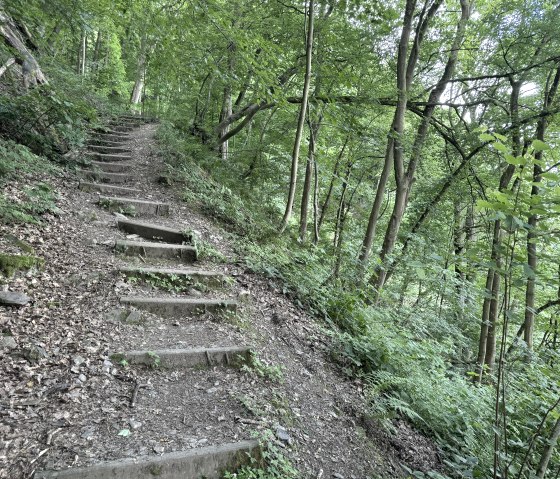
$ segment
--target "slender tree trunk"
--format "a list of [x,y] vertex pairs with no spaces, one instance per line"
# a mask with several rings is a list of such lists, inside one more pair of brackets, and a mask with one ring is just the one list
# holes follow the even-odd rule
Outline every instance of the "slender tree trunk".
[[314,183],[313,206],[313,215],[314,219],[313,226],[313,244],[317,245],[319,241],[319,226],[318,222],[319,212],[318,198],[319,194],[319,174],[318,163],[315,157],[313,164],[314,170]]
[[453,245],[454,265],[455,278],[457,282],[456,291],[456,318],[460,321],[463,316],[466,303],[465,278],[465,273],[462,266],[463,257],[466,241],[466,223],[468,216],[468,210],[465,218],[463,220],[461,204],[459,200],[455,200],[454,207]]
[[145,71],[147,40],[147,36],[145,32],[142,35],[140,43],[140,50],[138,56],[137,64],[134,87],[132,91],[130,100],[131,104],[136,105],[140,103],[142,99],[142,93],[144,89],[145,75]]
[[309,120],[309,142],[305,176],[303,187],[300,214],[300,219],[299,242],[305,242],[307,233],[308,220],[309,202],[311,194],[311,183],[313,176],[314,165],[316,161],[316,140],[320,129],[321,119],[320,117],[316,122]]
[[[235,50],[235,45],[232,41],[227,48],[227,64],[228,78],[226,79],[226,83],[224,87],[222,107],[220,118],[220,124],[225,119],[230,117],[233,112],[233,106],[232,93],[231,78],[233,77],[234,63],[234,57],[233,53]],[[219,148],[222,159],[224,161],[228,160],[229,150],[229,139],[232,136],[228,135],[230,128],[229,124],[223,127],[219,134]],[[244,121],[248,124],[253,116],[247,116]]]
[[319,235],[322,225],[329,205],[331,200],[334,183],[338,174],[339,165],[344,153],[349,140],[349,134],[346,138],[340,153],[337,157],[327,192],[325,199],[321,208],[320,209],[320,214],[317,227]]
[[[536,230],[538,221],[538,217],[536,213],[531,213],[528,218],[527,247],[527,263],[530,270],[527,280],[526,287],[525,303],[524,330],[524,339],[530,351],[533,347],[533,339],[535,312],[535,286],[537,267],[537,235]],[[542,151],[540,150],[535,153],[535,160],[533,168],[533,173],[530,205],[536,205],[536,201],[540,190],[539,185],[542,179],[542,168],[540,164],[542,160]],[[554,99],[560,80],[560,68],[558,68],[552,83],[545,93],[543,110],[547,110]],[[544,141],[548,122],[547,117],[544,116],[539,119],[537,127],[536,136],[537,140]]]
[[383,169],[378,182],[376,193],[358,260],[359,264],[359,277],[362,278],[368,261],[375,236],[378,221],[385,194],[386,186],[390,175],[393,162],[393,156],[395,149],[395,139],[402,136],[404,128],[404,118],[408,101],[407,88],[407,67],[408,47],[412,30],[416,0],[407,0],[404,14],[402,31],[398,47],[397,70],[397,81],[398,99],[390,129],[388,134]]
[[553,428],[550,436],[548,440],[545,444],[545,447],[542,453],[541,457],[536,473],[536,477],[539,479],[544,479],[549,463],[555,448],[560,437],[560,418],[558,418]]
[[342,182],[342,188],[339,200],[337,211],[334,236],[333,243],[335,250],[338,246],[339,242],[340,224],[342,220],[344,212],[344,206],[347,189],[350,176],[352,169],[352,163],[348,162],[344,178]]
[[[481,383],[484,373],[492,374],[496,351],[495,336],[496,324],[498,319],[500,284],[501,277],[500,273],[502,253],[501,236],[501,222],[498,218],[493,224],[493,232],[491,250],[491,262],[495,265],[487,271],[486,294],[483,304],[481,327],[481,335],[479,339],[478,366],[478,373],[477,380]],[[510,82],[512,87],[510,98],[510,115],[512,119],[512,156],[518,156],[521,151],[518,110],[519,95],[522,83],[511,78]],[[503,191],[507,188],[515,171],[515,165],[508,164],[500,178],[498,190]],[[482,346],[483,336],[485,337],[485,344]]]
[[[380,262],[382,266],[376,273],[377,277],[375,283],[377,291],[381,290],[385,283],[387,269],[386,264],[393,251],[408,202],[412,187],[417,166],[420,160],[423,148],[435,108],[455,70],[460,47],[463,42],[466,25],[470,16],[470,5],[469,0],[461,0],[461,16],[457,26],[455,35],[443,74],[431,92],[416,134],[409,162],[405,172],[403,157],[403,147],[400,136],[395,137],[393,157],[395,177],[397,187],[394,207],[386,231],[380,255]],[[421,28],[427,29],[427,25],[441,4],[441,0],[436,0],[428,12]],[[413,74],[415,66],[409,59],[408,68],[409,78]],[[407,79],[407,90],[411,80]],[[401,121],[405,120],[403,115]]]
[[292,161],[288,197],[285,211],[280,228],[280,233],[284,232],[291,218],[296,189],[299,156],[299,152],[304,125],[308,100],[311,76],[312,55],[313,41],[314,17],[314,0],[309,0],[307,32],[306,43],[306,64],[302,103],[301,103],[296,134],[292,156]]
[[98,63],[100,59],[101,50],[102,42],[102,32],[98,30],[95,46],[93,60],[93,68],[97,70],[98,68]]
[[85,31],[82,33],[81,44],[81,60],[80,71],[81,75],[85,75],[86,73],[87,48],[87,34]]

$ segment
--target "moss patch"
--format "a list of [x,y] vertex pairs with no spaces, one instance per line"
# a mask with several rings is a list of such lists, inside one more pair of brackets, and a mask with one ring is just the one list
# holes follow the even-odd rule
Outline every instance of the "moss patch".
[[22,255],[16,255],[0,254],[0,270],[5,276],[10,277],[17,271],[22,270],[28,270],[35,267],[42,267],[44,263],[43,259],[34,256]]

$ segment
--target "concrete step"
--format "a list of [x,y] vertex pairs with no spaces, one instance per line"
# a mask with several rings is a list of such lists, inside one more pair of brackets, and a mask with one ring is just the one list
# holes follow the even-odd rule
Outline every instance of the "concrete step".
[[193,269],[150,268],[126,267],[119,267],[119,271],[128,277],[143,278],[176,278],[186,283],[198,283],[213,287],[223,287],[226,281],[226,276],[219,272],[207,271]]
[[112,141],[93,137],[88,140],[88,147],[94,146],[107,147],[122,147],[123,142],[121,141]]
[[215,479],[222,479],[224,471],[234,471],[254,460],[261,461],[261,452],[258,442],[254,440],[247,440],[216,446],[211,446],[158,455],[148,455],[107,462],[83,468],[70,469],[59,471],[41,471],[36,473],[35,479],[155,479],[196,479],[200,478]]
[[120,360],[125,359],[130,365],[143,365],[151,367],[176,368],[184,368],[206,366],[211,367],[221,365],[237,367],[250,362],[251,358],[250,348],[245,346],[238,347],[234,346],[229,346],[225,347],[181,349],[170,349],[143,351],[130,351],[122,353],[118,353],[112,356],[115,360]]
[[196,298],[165,298],[138,296],[126,296],[119,299],[121,303],[127,305],[156,314],[162,317],[168,317],[173,318],[193,314],[201,314],[205,312],[209,312],[214,313],[226,311],[237,311],[237,301],[233,300],[208,299]]
[[125,142],[129,140],[130,138],[129,136],[121,133],[115,132],[109,133],[111,132],[102,133],[104,132],[93,132],[94,138],[103,140],[107,140],[117,142]]
[[122,187],[104,184],[87,182],[82,181],[79,185],[79,189],[90,192],[108,193],[126,195],[128,194],[133,195],[141,193],[142,191],[138,189],[132,188]]
[[106,172],[122,173],[125,172],[130,171],[131,165],[126,163],[116,163],[104,162],[92,161],[91,166],[95,168],[99,168],[101,171]]
[[124,183],[133,179],[130,175],[121,173],[110,173],[88,170],[78,170],[78,174],[85,178],[102,182],[107,183]]
[[132,220],[126,220],[118,220],[117,225],[118,229],[130,234],[136,234],[146,239],[153,240],[161,240],[167,243],[181,244],[186,243],[192,243],[192,236],[188,233],[167,227],[149,223]]
[[88,147],[90,151],[94,153],[115,154],[130,154],[131,150],[128,148],[115,146],[93,145],[89,145]]
[[91,152],[87,152],[87,156],[92,158],[98,161],[106,162],[127,161],[132,159],[131,155],[127,154],[105,153],[93,152],[89,151]]
[[157,215],[162,216],[169,216],[169,204],[165,203],[156,202],[141,200],[118,197],[101,196],[99,199],[99,204],[104,207],[110,210],[130,209],[135,214]]
[[193,263],[197,258],[197,252],[195,247],[184,245],[162,243],[142,242],[117,240],[115,243],[115,249],[129,256],[134,256],[138,255],[144,257],[150,258],[173,259],[178,259],[185,263]]
[[114,124],[110,126],[113,131],[122,132],[130,132],[134,130],[135,128],[136,127],[121,124],[117,125]]
[[118,131],[112,128],[104,128],[102,129],[94,130],[95,135],[111,135],[120,136],[126,138],[130,138],[129,134],[126,132]]

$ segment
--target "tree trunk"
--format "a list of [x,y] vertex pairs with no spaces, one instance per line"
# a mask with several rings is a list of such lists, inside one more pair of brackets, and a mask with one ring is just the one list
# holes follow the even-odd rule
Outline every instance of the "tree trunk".
[[[384,286],[387,272],[386,264],[394,248],[415,178],[416,168],[420,160],[423,148],[435,108],[455,70],[459,50],[463,41],[467,22],[470,16],[470,5],[468,0],[461,0],[461,16],[456,28],[456,32],[446,64],[442,75],[428,97],[428,102],[424,109],[422,118],[419,125],[412,148],[411,157],[405,172],[403,157],[403,149],[399,135],[395,139],[393,157],[395,177],[397,188],[394,206],[389,223],[387,227],[380,255],[380,262],[382,266],[378,271],[375,284],[378,292]],[[425,30],[441,4],[441,0],[435,0],[420,28]],[[415,64],[409,60],[407,76],[411,76],[414,72]],[[414,48],[411,53],[411,58],[414,52]],[[419,49],[420,39],[417,43]]]
[[319,213],[318,207],[319,184],[319,173],[317,161],[315,156],[313,164],[314,176],[314,183],[313,206],[313,219],[314,217],[313,226],[313,244],[317,245],[319,241],[319,225],[318,221]]
[[346,138],[340,153],[337,157],[327,192],[325,199],[321,208],[317,227],[319,235],[322,225],[329,205],[331,200],[334,183],[338,174],[339,165],[344,153],[349,140],[349,134]]
[[[225,119],[230,117],[233,112],[233,106],[231,80],[233,75],[234,63],[233,53],[235,49],[235,45],[232,41],[227,48],[227,72],[228,74],[224,88],[222,106],[220,118],[220,124]],[[219,139],[218,143],[221,156],[223,161],[228,160],[229,150],[229,141],[230,135],[228,135],[230,128],[229,123],[222,128],[218,135]],[[251,120],[252,116],[249,116],[245,118],[243,126]]]
[[145,76],[146,70],[145,66],[146,60],[147,34],[143,33],[141,38],[140,45],[140,50],[138,56],[137,66],[134,86],[131,95],[130,101],[132,105],[136,105],[140,103],[142,99],[142,93],[144,89]]
[[93,64],[93,68],[97,70],[99,66],[98,65],[100,58],[102,42],[102,32],[98,30],[95,46],[93,60],[92,59]]
[[408,47],[412,30],[416,0],[407,0],[404,14],[402,30],[398,48],[397,69],[397,81],[398,99],[390,129],[387,138],[383,169],[377,186],[376,193],[358,260],[359,266],[359,277],[362,278],[370,255],[372,246],[376,233],[377,223],[385,195],[385,190],[391,170],[395,148],[395,140],[402,135],[404,128],[404,119],[406,111],[408,98],[407,92],[408,88],[407,81],[407,67]]
[[[491,374],[493,370],[496,348],[495,339],[495,333],[499,310],[498,306],[500,289],[501,247],[501,221],[498,219],[493,221],[493,232],[491,250],[491,261],[495,265],[488,269],[486,287],[486,296],[483,303],[481,334],[479,339],[478,372],[477,380],[481,383],[484,373]],[[511,78],[510,82],[512,87],[510,98],[510,114],[512,121],[512,156],[519,156],[521,149],[519,127],[518,106],[519,95],[522,83]],[[515,165],[509,164],[500,177],[498,191],[503,191],[507,188],[515,171]],[[485,345],[482,347],[483,336],[485,336]]]
[[321,116],[316,122],[309,120],[309,140],[307,162],[302,194],[300,214],[300,219],[299,242],[305,242],[307,233],[309,202],[311,194],[311,182],[313,175],[314,165],[316,161],[315,157],[316,153],[316,140],[319,132],[321,121]]
[[550,436],[548,440],[545,445],[536,473],[536,477],[539,479],[544,479],[549,463],[557,443],[560,437],[560,418],[558,418],[553,428]]
[[87,35],[85,31],[86,30],[82,30],[80,37],[80,42],[78,50],[77,65],[77,71],[78,75],[85,75],[86,67],[87,40]]
[[297,179],[299,152],[304,125],[308,100],[311,76],[312,53],[313,43],[314,13],[314,0],[309,0],[308,17],[306,44],[306,64],[302,103],[301,103],[296,134],[292,156],[292,160],[289,189],[286,207],[279,232],[282,233],[287,227],[292,214],[294,200],[295,196]]
[[[537,232],[536,232],[538,217],[536,213],[531,213],[528,218],[527,247],[527,263],[530,270],[527,279],[525,301],[524,330],[524,339],[530,351],[533,347],[533,339],[535,312],[535,286],[537,267]],[[533,173],[530,205],[537,205],[534,201],[539,194],[539,184],[542,179],[542,171],[541,163],[543,155],[541,149],[535,153],[535,160],[533,168]],[[557,90],[560,79],[560,68],[558,68],[555,75],[553,82],[545,93],[543,110],[547,110],[551,105]],[[537,140],[544,141],[548,122],[547,118],[544,116],[539,119],[537,127],[536,136]]]

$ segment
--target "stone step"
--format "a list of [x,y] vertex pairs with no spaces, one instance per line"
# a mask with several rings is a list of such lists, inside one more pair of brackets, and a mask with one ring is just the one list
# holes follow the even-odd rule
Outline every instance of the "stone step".
[[261,452],[258,442],[254,440],[247,440],[216,446],[210,446],[157,455],[149,455],[129,458],[97,464],[89,467],[69,469],[58,471],[41,471],[36,473],[35,479],[156,479],[193,479],[197,478],[222,479],[224,471],[234,471],[245,465],[249,464],[254,460],[261,461]]
[[93,145],[89,145],[88,147],[90,151],[94,153],[115,154],[126,154],[124,153],[130,154],[131,150],[128,148],[115,146]]
[[173,259],[179,259],[186,263],[191,263],[197,260],[197,252],[195,247],[184,245],[161,243],[143,242],[120,240],[115,241],[115,249],[129,256],[134,256],[138,255],[144,257],[150,258]]
[[132,132],[135,128],[136,127],[124,125],[120,124],[121,125],[113,125],[115,124],[111,125],[111,129],[114,131],[121,132]]
[[131,138],[127,132],[118,131],[112,128],[106,128],[102,129],[94,130],[95,135],[110,135],[119,136],[127,139]]
[[97,168],[104,172],[112,172],[119,173],[130,171],[131,165],[126,163],[116,163],[104,162],[92,161],[91,164],[92,167]]
[[106,162],[127,161],[132,159],[131,155],[111,153],[86,152],[88,156],[98,161]]
[[81,181],[79,185],[79,189],[90,192],[109,193],[125,195],[128,194],[133,195],[141,193],[142,191],[138,189],[116,186],[105,184],[86,182]]
[[114,141],[106,140],[98,138],[90,138],[87,143],[88,147],[94,146],[107,147],[122,147],[123,142],[119,141]]
[[225,275],[219,272],[206,271],[194,269],[153,268],[149,267],[142,268],[124,266],[119,268],[119,272],[129,277],[144,278],[148,277],[157,278],[176,278],[185,282],[199,283],[214,287],[220,287],[224,285],[226,281]]
[[209,312],[214,313],[226,311],[237,311],[237,301],[233,300],[193,298],[182,298],[126,296],[119,299],[121,303],[127,305],[156,314],[162,317],[179,317],[195,313],[201,314],[205,312]]
[[96,139],[107,140],[116,142],[120,142],[120,143],[128,141],[130,138],[129,136],[121,133],[112,132],[112,133],[107,132],[107,133],[98,132],[94,132],[94,136]]
[[118,219],[117,226],[120,230],[130,234],[136,234],[146,239],[153,240],[161,240],[167,243],[183,244],[184,243],[192,243],[192,236],[191,234],[167,227],[149,223],[131,220]]
[[89,170],[78,170],[78,174],[87,179],[99,181],[107,183],[124,183],[133,179],[130,175],[122,173],[109,173],[97,171]]
[[228,346],[226,347],[203,348],[181,349],[168,349],[144,351],[130,351],[122,353],[118,353],[112,357],[116,360],[120,360],[125,359],[130,365],[142,365],[154,367],[173,368],[182,368],[206,366],[210,367],[221,365],[237,367],[251,361],[251,352],[249,347],[243,346],[239,347],[235,346]]
[[118,210],[122,208],[133,210],[135,214],[141,214],[165,216],[169,216],[169,204],[165,203],[117,197],[113,197],[101,196],[99,199],[99,204],[110,210]]

